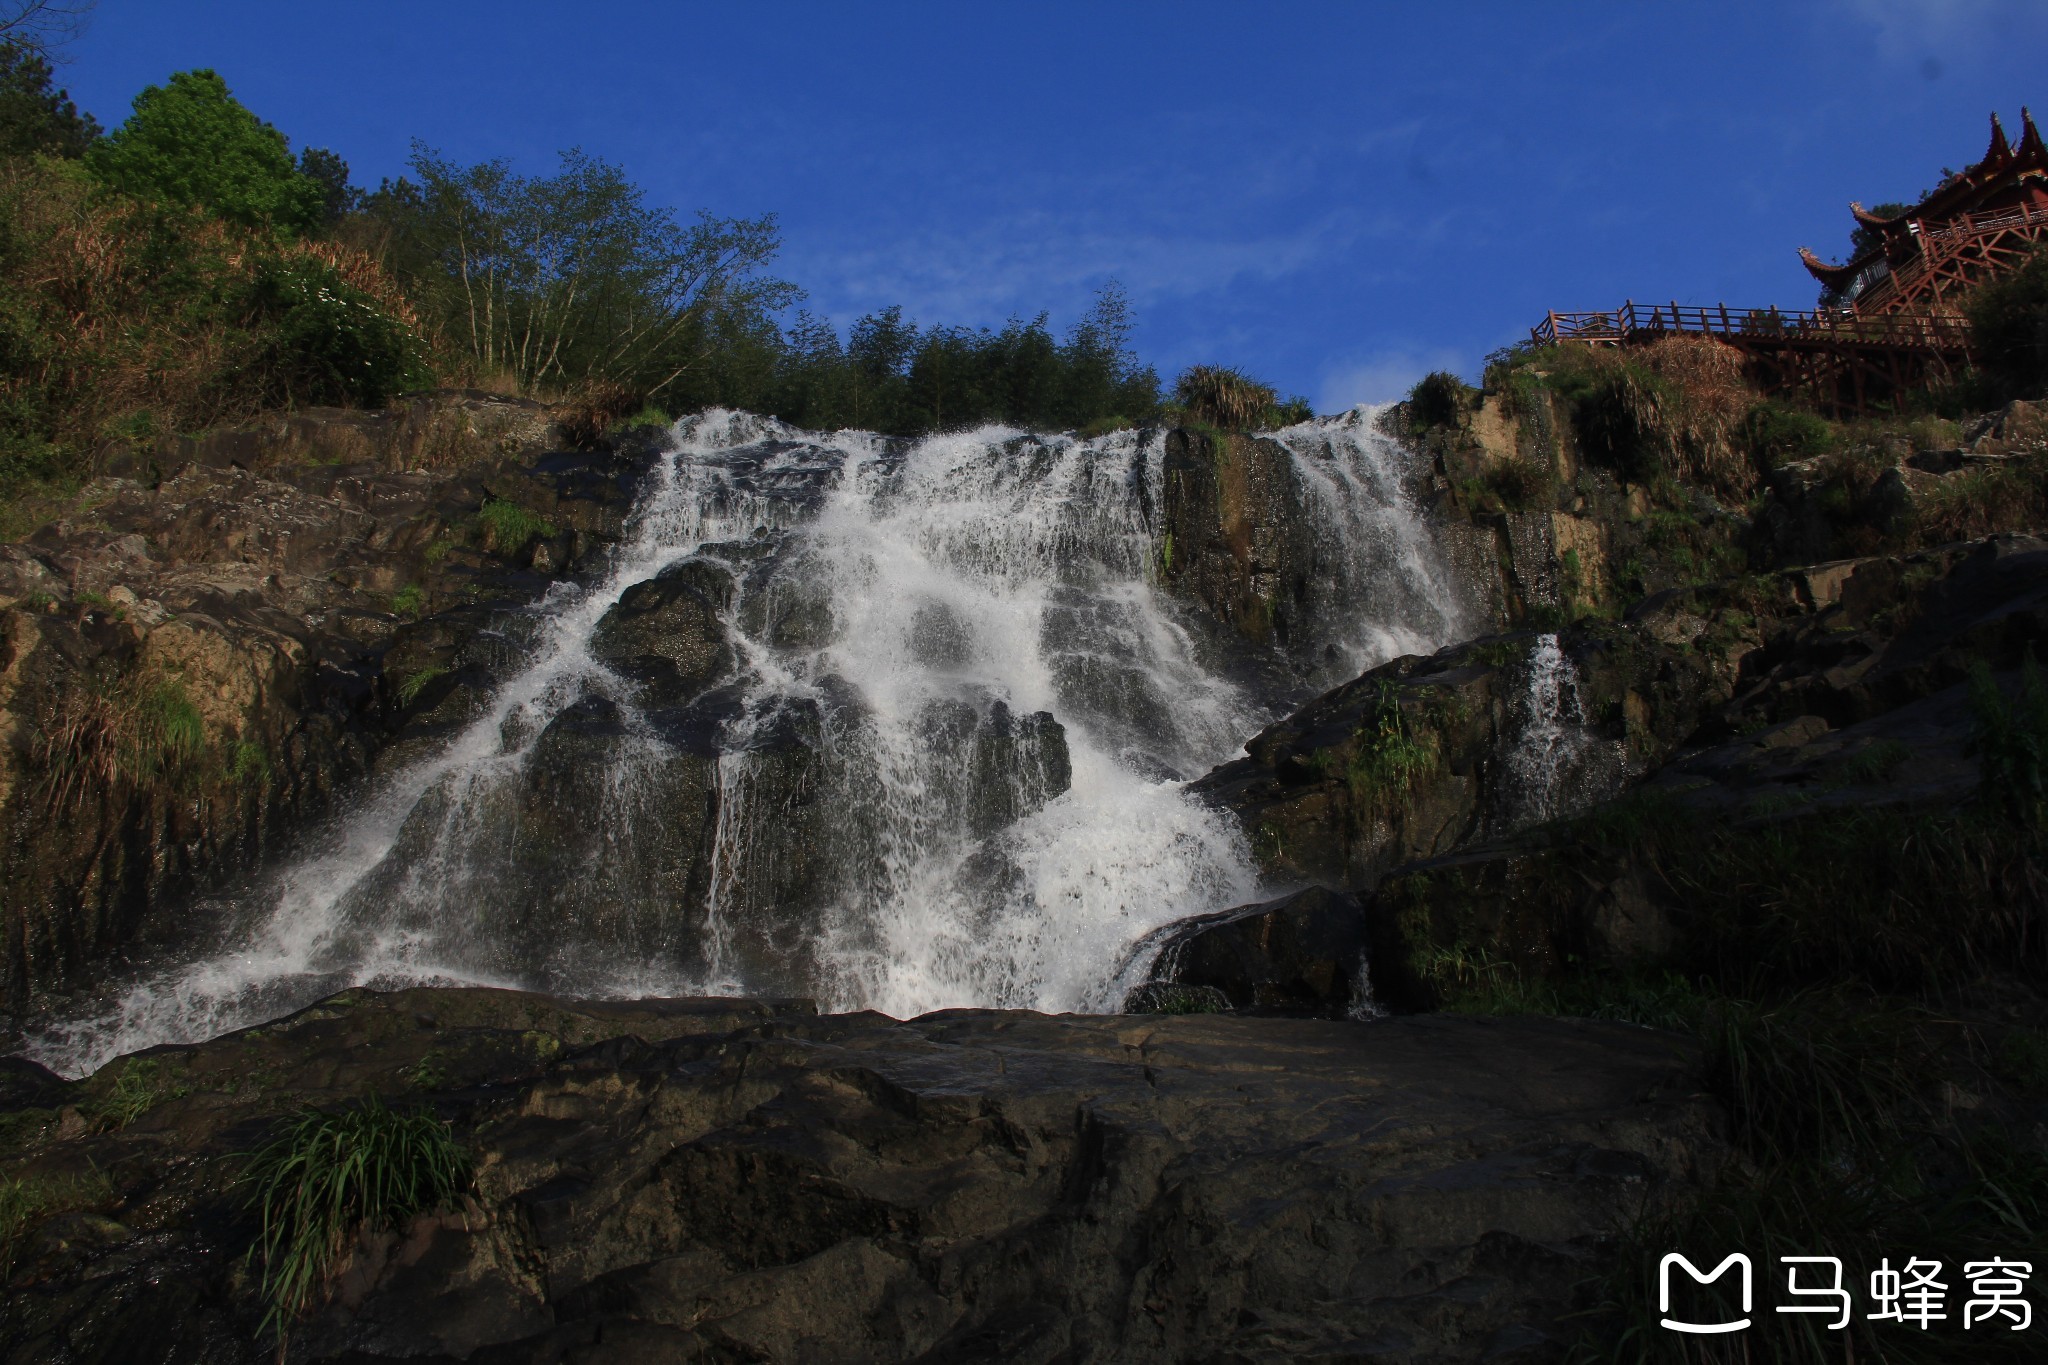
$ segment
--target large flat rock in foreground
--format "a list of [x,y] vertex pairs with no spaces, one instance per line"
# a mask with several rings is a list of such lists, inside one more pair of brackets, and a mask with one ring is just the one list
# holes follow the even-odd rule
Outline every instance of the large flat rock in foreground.
[[286,1020],[196,1047],[158,1050],[128,1089],[157,1101],[118,1128],[104,1099],[132,1060],[79,1084],[0,1076],[8,1174],[107,1173],[114,1190],[96,1211],[51,1217],[20,1246],[0,1324],[7,1360],[250,1361],[274,1359],[244,1256],[255,1230],[232,1185],[235,1160],[298,1102],[339,1106],[369,1091],[441,1112],[478,1159],[473,1207],[360,1243],[332,1301],[292,1335],[291,1360],[460,1359],[488,1362],[1542,1361],[1556,1355],[1575,1286],[1600,1268],[1603,1238],[1663,1187],[1698,1180],[1721,1160],[1715,1115],[1674,1036],[1609,1023],[1429,1016],[1362,1022],[1204,1016],[1054,1016],[955,1010],[901,1023],[875,1014],[816,1016],[803,1003],[705,1000],[592,1005],[495,990],[349,992]]

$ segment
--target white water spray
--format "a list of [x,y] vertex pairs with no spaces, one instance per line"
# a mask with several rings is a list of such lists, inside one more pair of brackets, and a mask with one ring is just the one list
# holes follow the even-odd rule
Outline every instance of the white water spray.
[[[348,984],[492,984],[597,996],[708,993],[811,993],[829,1008],[875,1008],[900,1015],[969,1004],[1059,1010],[1115,1008],[1114,970],[1136,940],[1171,920],[1254,899],[1259,888],[1240,830],[1181,791],[1271,717],[1275,702],[1232,683],[1212,637],[1155,582],[1163,437],[1124,433],[1089,441],[988,429],[905,444],[854,432],[819,437],[741,414],[715,412],[680,423],[607,574],[589,587],[560,586],[536,608],[538,633],[526,661],[446,749],[382,779],[315,854],[282,871],[215,954],[148,974],[101,1012],[46,1025],[29,1053],[74,1075],[150,1043],[194,1040],[279,1015]],[[1312,620],[1326,622],[1330,680],[1454,637],[1459,615],[1443,563],[1401,487],[1407,457],[1361,411],[1281,433],[1323,563]],[[733,585],[723,622],[738,664],[732,683],[677,710],[592,654],[599,625],[629,588],[694,559]]]
[[1540,634],[1529,656],[1521,732],[1509,754],[1504,826],[1513,829],[1539,824],[1571,812],[1597,787],[1598,770],[1609,755],[1588,733],[1576,667],[1562,649],[1558,634]]

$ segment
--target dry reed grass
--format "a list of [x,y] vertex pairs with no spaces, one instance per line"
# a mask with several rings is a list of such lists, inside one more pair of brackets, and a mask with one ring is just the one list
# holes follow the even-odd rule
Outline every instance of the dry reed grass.
[[1235,369],[1221,366],[1197,365],[1186,370],[1176,382],[1175,397],[1193,418],[1225,430],[1240,431],[1252,429],[1262,424],[1277,406],[1276,390]]
[[572,405],[567,414],[558,420],[558,428],[564,440],[573,447],[583,449],[594,447],[610,427],[640,410],[646,402],[644,394],[626,385],[611,380],[596,379],[585,382],[572,392]]
[[12,157],[0,165],[0,215],[9,227],[6,255],[0,259],[0,311],[16,361],[0,379],[0,411],[13,464],[36,450],[32,473],[75,478],[89,474],[92,452],[108,439],[139,440],[246,419],[275,401],[270,381],[258,363],[266,337],[259,321],[240,315],[262,270],[296,262],[312,265],[366,296],[386,314],[417,334],[420,321],[396,284],[367,251],[340,243],[291,243],[222,223],[199,212],[141,203],[102,191],[72,168]]

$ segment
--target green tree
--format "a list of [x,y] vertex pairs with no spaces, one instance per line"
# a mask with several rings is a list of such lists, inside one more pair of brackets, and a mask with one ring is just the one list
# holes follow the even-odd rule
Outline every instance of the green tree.
[[52,88],[53,69],[40,53],[12,42],[0,41],[0,154],[19,155],[42,153],[68,158],[81,157],[100,135],[99,125],[90,115],[79,112],[65,91]]
[[918,327],[903,318],[901,306],[892,306],[855,321],[848,335],[847,357],[852,378],[851,426],[886,432],[900,431],[907,405],[905,371],[918,345]]
[[218,73],[204,69],[173,74],[166,86],[149,86],[135,98],[130,118],[86,154],[87,164],[106,185],[142,198],[200,206],[225,219],[249,226],[306,232],[322,222],[327,200],[322,186],[295,166],[284,135],[237,102]]
[[323,226],[332,226],[361,205],[362,193],[350,184],[348,164],[340,155],[326,148],[309,147],[302,149],[298,164],[300,174],[318,186],[321,194],[321,208],[319,219]]
[[773,217],[729,219],[703,215],[686,227],[667,209],[652,205],[618,167],[574,149],[564,153],[554,177],[523,177],[501,159],[463,167],[418,144],[410,164],[417,179],[386,186],[370,201],[369,213],[383,219],[391,241],[389,258],[436,310],[479,372],[508,374],[522,391],[598,384],[628,387],[649,400],[669,394],[727,338],[749,336],[771,313],[797,300],[798,290],[761,273],[780,246]]

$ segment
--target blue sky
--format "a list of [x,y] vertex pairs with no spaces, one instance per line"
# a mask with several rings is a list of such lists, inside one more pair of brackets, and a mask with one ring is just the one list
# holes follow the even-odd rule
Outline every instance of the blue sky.
[[462,160],[501,156],[539,172],[570,145],[610,158],[678,211],[780,216],[783,274],[809,291],[809,307],[841,323],[893,301],[918,320],[991,325],[1046,309],[1063,329],[1107,278],[1121,279],[1137,307],[1139,349],[1168,376],[1196,360],[1238,364],[1329,409],[1396,396],[1430,367],[1475,372],[1484,353],[1521,335],[1547,310],[1616,306],[1624,298],[1810,306],[1814,290],[1794,256],[1800,243],[1837,257],[1851,227],[1845,202],[1908,199],[1981,153],[1993,107],[2016,133],[2022,102],[2048,115],[2048,4],[2038,0],[1779,0],[1775,3],[1136,3],[584,4],[104,0],[59,78],[110,127],[140,88],[184,67],[214,66],[243,100],[301,144],[333,147],[365,184],[400,172],[414,137]]

